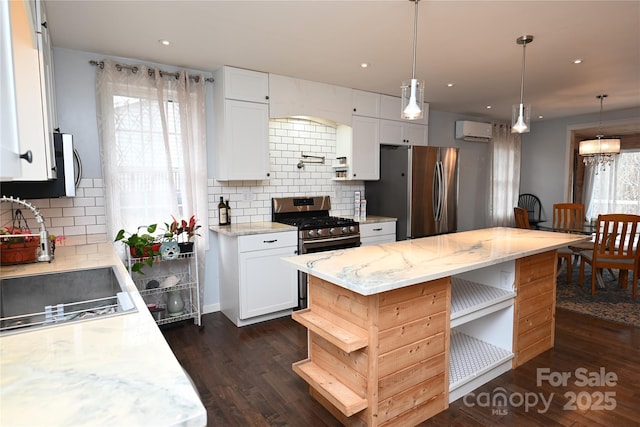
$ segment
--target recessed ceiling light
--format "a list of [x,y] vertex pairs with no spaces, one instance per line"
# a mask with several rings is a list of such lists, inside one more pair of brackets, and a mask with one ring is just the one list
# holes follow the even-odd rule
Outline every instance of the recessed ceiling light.
[[361,68],[367,68],[369,67],[369,63],[364,62],[360,64]]
[[454,85],[454,83],[449,83],[448,82],[447,87],[453,87]]
[[157,41],[164,46],[168,46],[172,43],[168,40],[164,39],[161,39]]
[[487,105],[486,108],[486,109],[490,109],[493,107],[491,105]]
[[579,64],[583,63],[583,59],[577,58],[578,59],[574,59],[572,62],[575,64]]
[[538,119],[542,119],[545,117],[543,115],[539,115],[538,118]]

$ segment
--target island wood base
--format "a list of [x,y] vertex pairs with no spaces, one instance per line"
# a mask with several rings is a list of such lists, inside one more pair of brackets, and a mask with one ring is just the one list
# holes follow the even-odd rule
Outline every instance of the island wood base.
[[[292,368],[310,385],[310,394],[346,426],[416,425],[447,408],[449,404],[449,374],[452,277],[446,277],[368,296],[361,295],[311,275],[309,279],[309,309],[293,312],[293,319],[308,328],[308,359],[295,363]],[[556,252],[554,250],[513,261],[515,295],[509,303],[507,314],[513,318],[513,344],[510,366],[514,368],[552,347],[554,334]],[[505,371],[503,362],[494,377]]]

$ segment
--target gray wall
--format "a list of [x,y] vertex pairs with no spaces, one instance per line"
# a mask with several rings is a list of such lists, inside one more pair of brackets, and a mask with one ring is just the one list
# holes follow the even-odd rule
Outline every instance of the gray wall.
[[[597,127],[599,122],[599,113],[585,115],[546,121],[533,122],[531,126],[531,132],[523,135],[522,146],[522,160],[520,192],[536,194],[541,200],[543,211],[542,216],[548,220],[552,219],[552,204],[570,201],[568,197],[570,149],[569,149],[571,130],[589,127]],[[604,129],[609,124],[613,124],[622,121],[634,121],[640,124],[640,108],[636,108],[605,113],[601,116]]]
[[486,204],[488,181],[487,171],[488,159],[488,143],[469,142],[455,139],[455,120],[468,120],[486,122],[491,122],[479,117],[467,116],[446,112],[431,110],[429,120],[429,146],[459,147],[459,183],[458,230],[462,231],[483,228],[487,226],[487,208]]

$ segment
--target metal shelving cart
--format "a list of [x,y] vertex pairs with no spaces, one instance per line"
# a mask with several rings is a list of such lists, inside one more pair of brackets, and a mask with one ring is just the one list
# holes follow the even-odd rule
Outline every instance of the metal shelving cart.
[[[201,329],[203,328],[201,320],[197,252],[194,247],[193,252],[179,254],[175,259],[164,259],[160,256],[154,256],[152,268],[146,265],[142,268],[143,274],[132,271],[132,266],[137,262],[144,262],[148,258],[133,258],[128,252],[127,261],[127,266],[131,276],[140,294],[149,308],[158,325],[163,325],[193,318],[196,325]],[[169,298],[174,297],[176,293],[185,305],[182,309],[176,312],[170,312],[168,305]]]

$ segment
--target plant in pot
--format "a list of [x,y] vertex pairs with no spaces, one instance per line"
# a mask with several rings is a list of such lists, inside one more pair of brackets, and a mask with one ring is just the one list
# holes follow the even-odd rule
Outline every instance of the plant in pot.
[[[122,229],[116,235],[114,242],[120,241],[129,247],[130,255],[136,259],[131,269],[138,273],[143,274],[142,269],[144,265],[153,266],[153,256],[160,255],[160,248],[161,244],[153,234],[156,230],[158,224],[152,224],[148,226],[139,226],[135,233],[129,233]],[[140,232],[142,228],[144,231]]]
[[0,265],[7,265],[27,263],[35,261],[39,249],[40,239],[38,236],[30,236],[32,233],[30,229],[10,226],[0,229],[0,254],[1,256]]
[[183,219],[179,221],[172,217],[173,221],[168,227],[176,237],[179,243],[181,253],[188,253],[193,252],[194,237],[199,235],[197,232],[201,227],[193,214],[188,220]]

